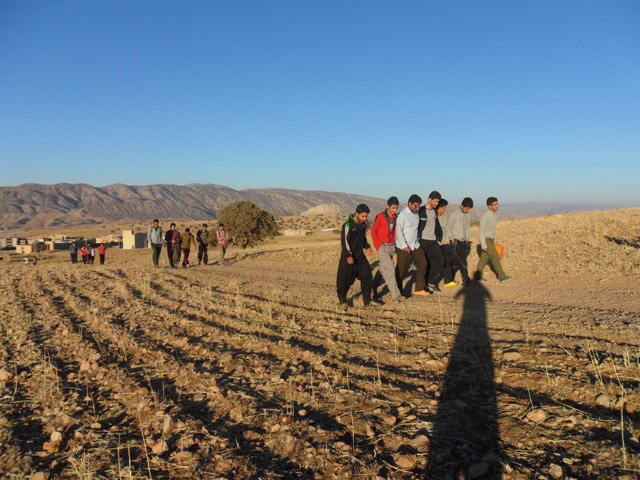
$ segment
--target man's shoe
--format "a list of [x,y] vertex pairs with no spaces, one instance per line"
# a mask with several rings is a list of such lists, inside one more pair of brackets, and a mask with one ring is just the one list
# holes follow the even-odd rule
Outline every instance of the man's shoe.
[[415,296],[429,297],[431,294],[430,292],[423,290],[418,290],[413,293],[414,297]]
[[427,288],[432,292],[439,293],[441,292],[441,289],[436,285],[429,284]]
[[448,288],[457,286],[458,285],[457,282],[453,281],[446,283],[442,286],[445,288]]
[[505,282],[507,281],[511,278],[510,276],[505,274],[497,279],[501,282]]

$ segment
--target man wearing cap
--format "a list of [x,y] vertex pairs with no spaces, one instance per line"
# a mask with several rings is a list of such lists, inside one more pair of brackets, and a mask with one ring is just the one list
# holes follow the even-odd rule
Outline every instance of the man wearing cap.
[[418,227],[419,223],[418,210],[423,200],[416,194],[412,194],[408,200],[407,207],[398,214],[396,221],[396,235],[395,242],[397,258],[396,277],[399,290],[403,291],[403,279],[407,272],[412,261],[417,268],[415,280],[415,288],[414,295],[419,296],[428,296],[430,293],[425,291],[426,259],[418,238]]
[[438,282],[444,266],[445,262],[444,256],[436,234],[436,227],[438,223],[437,216],[437,207],[442,195],[437,191],[432,191],[425,205],[420,208],[418,212],[419,218],[418,235],[420,245],[424,252],[428,265],[427,289],[431,292],[439,292]]
[[370,209],[366,204],[358,204],[355,213],[350,215],[341,228],[341,254],[339,262],[336,282],[338,298],[341,305],[348,305],[347,294],[356,279],[360,279],[364,307],[375,306],[371,301],[372,283],[372,274],[370,265],[364,251],[366,248],[371,254],[371,248],[366,239],[366,223]]
[[379,270],[374,279],[374,287],[376,284],[376,280],[381,275],[387,286],[393,300],[400,301],[405,299],[398,288],[396,280],[394,263],[396,227],[396,217],[399,201],[397,197],[393,196],[388,199],[386,209],[377,214],[371,231],[371,235],[375,249],[378,251],[379,266]]

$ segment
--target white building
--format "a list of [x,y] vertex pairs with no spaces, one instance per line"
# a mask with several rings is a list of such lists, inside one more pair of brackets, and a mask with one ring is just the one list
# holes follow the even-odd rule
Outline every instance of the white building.
[[145,233],[136,233],[132,230],[123,230],[122,239],[123,249],[134,249],[145,248],[147,243],[147,237]]

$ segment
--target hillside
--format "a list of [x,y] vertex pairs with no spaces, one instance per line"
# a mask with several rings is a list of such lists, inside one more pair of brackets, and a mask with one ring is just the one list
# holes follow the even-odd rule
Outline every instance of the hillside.
[[383,200],[356,194],[280,189],[258,189],[236,190],[224,186],[209,184],[131,186],[122,184],[116,184],[100,187],[83,184],[60,183],[52,185],[28,184],[12,187],[0,187],[0,229],[6,230],[42,227],[99,224],[125,220],[142,220],[147,221],[151,218],[178,218],[196,220],[216,218],[219,210],[232,201],[247,200],[255,203],[275,216],[296,215],[317,205],[332,204],[346,212],[351,211],[357,203],[366,202],[375,210],[384,208]]

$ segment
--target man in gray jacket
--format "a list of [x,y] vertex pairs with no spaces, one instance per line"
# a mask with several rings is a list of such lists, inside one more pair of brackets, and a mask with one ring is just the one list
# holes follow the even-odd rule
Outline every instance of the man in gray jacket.
[[164,243],[164,233],[162,229],[159,225],[159,220],[154,218],[152,226],[147,233],[147,240],[153,251],[152,255],[152,259],[154,267],[158,267],[163,241]]
[[444,270],[444,286],[449,287],[457,285],[455,281],[455,268],[459,269],[465,286],[471,285],[471,280],[468,273],[467,259],[470,249],[469,234],[471,219],[469,213],[473,205],[473,200],[469,197],[465,197],[458,209],[451,213],[447,219],[444,238],[448,245],[445,251],[449,253]]
[[479,260],[477,268],[474,276],[476,280],[482,280],[482,272],[490,261],[499,281],[504,282],[510,279],[510,275],[506,275],[501,265],[500,258],[494,246],[494,242],[496,238],[496,234],[498,219],[497,213],[499,208],[498,198],[490,196],[487,200],[488,211],[483,214],[480,220],[480,230],[479,234],[482,251]]

